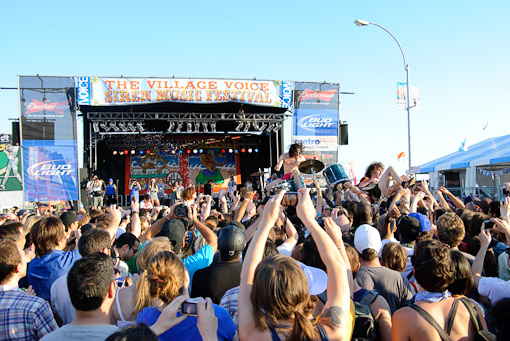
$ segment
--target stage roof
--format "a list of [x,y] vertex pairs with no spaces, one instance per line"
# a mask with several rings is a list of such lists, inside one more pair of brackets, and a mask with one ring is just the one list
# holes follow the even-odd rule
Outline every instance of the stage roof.
[[510,164],[510,135],[500,136],[501,137],[490,138],[468,147],[463,151],[458,151],[444,156],[415,168],[415,173],[426,173],[445,170],[456,169],[461,169],[469,167],[482,166],[490,166],[496,170],[499,168],[507,168]]

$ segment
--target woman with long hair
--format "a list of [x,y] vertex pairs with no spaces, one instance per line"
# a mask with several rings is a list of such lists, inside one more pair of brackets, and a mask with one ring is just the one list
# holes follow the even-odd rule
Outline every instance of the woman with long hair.
[[[182,260],[172,252],[168,251],[162,251],[153,256],[149,262],[146,270],[139,280],[137,285],[147,292],[153,300],[158,299],[155,302],[158,306],[145,308],[137,315],[136,323],[144,323],[150,326],[156,322],[164,309],[175,300],[184,300],[188,297],[189,276]],[[179,312],[176,317],[181,320],[179,324],[160,335],[160,340],[202,340],[197,323],[197,317],[190,315],[184,315]],[[218,340],[232,340],[236,334],[236,326],[227,312],[222,308],[215,304],[208,298],[206,306],[206,310],[213,309],[218,323],[217,334]]]
[[309,189],[299,189],[298,196],[297,215],[309,230],[317,245],[321,257],[327,269],[328,275],[327,285],[328,291],[328,299],[319,317],[312,323],[313,304],[310,297],[307,279],[297,262],[289,257],[278,255],[267,258],[262,261],[264,246],[270,231],[278,217],[281,202],[285,191],[270,199],[265,206],[260,222],[243,261],[239,299],[239,330],[241,339],[253,340],[306,340],[327,339],[342,340],[348,338],[347,324],[350,307],[350,292],[347,274],[347,265],[333,241],[315,219],[315,210],[309,194]]

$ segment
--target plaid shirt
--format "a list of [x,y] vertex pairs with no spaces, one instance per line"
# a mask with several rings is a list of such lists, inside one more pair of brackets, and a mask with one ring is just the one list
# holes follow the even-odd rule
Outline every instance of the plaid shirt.
[[6,286],[0,286],[0,338],[3,340],[37,340],[58,328],[49,305],[45,300],[39,297],[29,295],[17,288]]
[[227,311],[233,320],[237,327],[239,323],[238,312],[238,301],[240,286],[229,289],[227,292],[226,291],[222,298],[219,305]]

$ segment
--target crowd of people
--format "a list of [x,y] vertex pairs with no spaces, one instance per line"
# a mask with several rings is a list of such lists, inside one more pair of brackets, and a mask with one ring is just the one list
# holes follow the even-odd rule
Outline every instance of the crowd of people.
[[[110,200],[107,204],[92,194],[91,210],[34,212],[12,210],[0,219],[0,339],[13,340],[264,340],[451,340],[507,339],[510,333],[506,318],[510,311],[510,196],[501,202],[473,197],[459,198],[443,187],[431,194],[427,181],[417,181],[413,175],[399,175],[394,168],[372,163],[360,183],[338,182],[321,189],[315,182],[313,192],[304,185],[296,168],[303,157],[295,149],[281,156],[277,168],[284,167],[285,175],[259,194],[249,188],[231,188],[214,199],[209,189],[202,194],[192,185],[184,188],[174,183],[170,205],[159,202],[156,181],[149,183],[153,191],[141,199],[134,194],[129,208],[123,209]],[[277,185],[286,180],[298,191],[291,193]],[[99,179],[93,179],[90,188],[107,190]],[[136,182],[129,187],[137,193],[141,186]]]

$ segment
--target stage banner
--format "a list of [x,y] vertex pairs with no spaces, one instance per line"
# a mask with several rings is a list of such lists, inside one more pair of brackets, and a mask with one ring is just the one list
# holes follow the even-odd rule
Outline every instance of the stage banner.
[[210,103],[235,102],[271,107],[292,108],[293,82],[284,81],[209,79],[171,78],[110,78],[88,77],[77,77],[76,82],[78,105],[105,106],[128,105],[144,104],[162,102],[177,102],[205,104]]
[[19,81],[21,136],[25,197],[25,201],[42,201],[79,200],[78,179],[78,168],[76,122],[75,81],[73,77],[20,76]]
[[296,82],[294,96],[293,135],[293,142],[298,143],[302,142],[305,147],[305,151],[311,151],[322,152],[327,151],[336,152],[338,147],[339,106],[339,83],[306,83]]
[[125,182],[129,185],[132,181],[137,180],[144,191],[152,178],[161,179],[165,187],[165,192],[169,194],[172,184],[176,181],[181,181],[185,187],[189,184],[198,185],[205,184],[210,178],[217,187],[226,188],[231,175],[236,176],[237,172],[237,163],[235,154],[231,153],[224,154],[221,149],[210,148],[205,150],[201,153],[181,153],[161,152],[142,155],[134,155],[130,156],[130,180]]
[[29,201],[33,202],[44,201],[79,200],[78,186],[77,149],[77,144],[75,140],[59,140],[58,142],[50,140],[24,140],[22,145],[24,172],[25,196],[25,201]]
[[9,191],[22,191],[21,165],[20,158],[20,150],[19,146],[13,145],[11,137],[9,134],[0,134],[0,192]]

